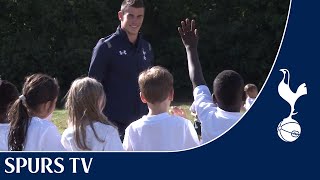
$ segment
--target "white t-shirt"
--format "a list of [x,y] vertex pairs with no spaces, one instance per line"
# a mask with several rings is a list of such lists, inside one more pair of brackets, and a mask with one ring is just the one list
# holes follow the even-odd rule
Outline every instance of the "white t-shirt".
[[[121,142],[118,131],[113,127],[99,122],[94,122],[93,126],[100,140],[104,142],[100,142],[96,137],[92,128],[88,124],[86,127],[86,144],[91,151],[123,151],[122,143]],[[65,148],[69,151],[83,151],[76,146],[76,142],[74,134],[74,128],[72,127],[68,127],[63,133],[61,140],[61,142]]]
[[144,116],[140,119],[130,124],[126,129],[123,145],[124,149],[128,151],[170,151],[181,150],[190,148],[198,146],[199,142],[197,134],[195,130],[190,121],[181,117],[177,116],[170,115],[166,113],[150,116]]
[[240,112],[228,112],[221,109],[214,104],[211,94],[207,86],[201,85],[195,88],[193,92],[194,97],[194,101],[192,105],[192,108],[196,113],[201,123],[201,127],[202,143],[205,143],[217,138],[225,132],[235,124],[241,117]]
[[7,123],[0,123],[0,151],[7,151],[8,149],[8,138],[9,124]]
[[244,105],[244,108],[248,111],[255,100],[257,98],[252,98],[248,97],[247,96],[246,101]]
[[[65,150],[60,142],[61,136],[56,126],[50,121],[38,118],[39,117],[32,117],[28,128],[27,135],[25,141],[25,146],[23,150],[24,151],[63,151]],[[8,138],[4,138],[6,139],[1,139],[1,144],[7,145],[6,146],[5,151],[8,151]],[[4,135],[8,137],[9,129],[9,124]]]

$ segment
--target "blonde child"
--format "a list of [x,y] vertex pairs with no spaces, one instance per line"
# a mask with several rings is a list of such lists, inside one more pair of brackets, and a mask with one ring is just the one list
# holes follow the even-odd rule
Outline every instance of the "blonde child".
[[88,77],[78,79],[73,82],[67,95],[66,108],[68,111],[69,116],[68,123],[68,128],[63,133],[61,141],[63,145],[67,150],[72,151],[119,151],[123,150],[121,141],[117,130],[102,112],[106,103],[106,99],[102,84],[96,80]]
[[[168,114],[169,108],[174,95],[173,82],[173,78],[170,72],[164,68],[156,66],[144,71],[139,76],[138,80],[140,91],[140,95],[142,102],[148,104],[149,113],[138,120],[130,124],[126,129],[123,144],[125,150],[130,151],[168,151],[181,150],[194,147],[199,145],[199,141],[195,130],[190,121],[182,117]],[[182,112],[177,114],[183,114]]]
[[9,124],[7,118],[7,114],[8,110],[13,102],[19,97],[19,93],[15,85],[5,80],[1,80],[0,78],[0,151],[4,151],[8,149],[7,138],[7,136],[9,128]]
[[8,118],[10,125],[10,129],[8,135],[8,150],[13,151],[55,151],[64,150],[64,149],[60,142],[61,137],[56,126],[50,121],[45,120],[54,110],[58,96],[59,88],[57,81],[48,75],[42,74],[35,74],[26,78],[22,91],[22,95],[14,103],[11,107],[8,113]]
[[256,85],[252,84],[248,84],[244,87],[244,91],[246,94],[246,98],[245,102],[244,107],[246,110],[247,111],[248,111],[255,100],[257,95],[258,95],[258,89]]

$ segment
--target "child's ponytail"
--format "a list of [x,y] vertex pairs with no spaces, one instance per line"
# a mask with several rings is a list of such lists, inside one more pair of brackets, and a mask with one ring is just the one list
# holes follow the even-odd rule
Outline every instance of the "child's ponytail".
[[8,119],[10,124],[10,128],[8,136],[8,149],[11,151],[21,151],[25,148],[28,129],[30,123],[32,118],[35,114],[39,113],[39,109],[40,105],[49,101],[54,101],[58,97],[59,89],[58,82],[53,78],[47,75],[43,74],[34,74],[27,77],[24,84],[22,91],[22,95],[15,102],[11,107],[8,114]]
[[27,108],[25,106],[25,98],[22,94],[15,102],[11,107],[8,114],[8,118],[10,123],[10,128],[8,136],[8,147],[9,151],[22,151],[24,148],[24,144],[28,128],[30,121],[30,116],[29,116]]

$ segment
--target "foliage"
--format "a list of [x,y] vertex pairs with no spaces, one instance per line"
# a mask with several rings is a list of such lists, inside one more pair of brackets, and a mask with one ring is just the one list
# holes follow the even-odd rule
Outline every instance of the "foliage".
[[[196,1],[188,0],[145,0],[146,8],[145,22],[142,30],[146,39],[152,43],[156,58],[156,64],[165,66],[174,74],[176,93],[182,99],[192,96],[187,70],[186,56],[177,30],[180,21],[186,17],[190,17],[196,20],[200,32],[199,51],[201,61],[208,85],[220,71],[226,69],[234,69],[242,75],[247,83],[254,83],[261,87],[268,74],[277,53],[286,21],[289,4],[289,0],[200,0]],[[114,31],[119,24],[117,13],[120,7],[120,1],[102,0],[48,0],[44,1],[38,0],[0,0],[0,73],[3,79],[8,79],[21,87],[21,83],[26,75],[38,72],[46,73],[58,78],[63,96],[68,89],[72,81],[80,76],[86,75],[90,61],[92,50],[99,38],[106,36]]]

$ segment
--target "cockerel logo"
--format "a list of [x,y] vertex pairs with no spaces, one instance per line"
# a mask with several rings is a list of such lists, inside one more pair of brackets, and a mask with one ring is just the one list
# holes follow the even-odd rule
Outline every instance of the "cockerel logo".
[[307,88],[305,83],[302,83],[295,92],[292,91],[289,84],[290,80],[290,74],[289,70],[285,69],[280,69],[280,70],[283,74],[283,78],[281,82],[279,83],[278,88],[278,92],[281,97],[287,102],[288,102],[291,108],[291,110],[289,116],[279,123],[277,130],[278,130],[278,134],[281,139],[286,142],[292,142],[294,141],[300,136],[301,132],[301,128],[298,122],[291,117],[299,112],[295,112],[295,104],[298,99],[302,96],[307,94]]

